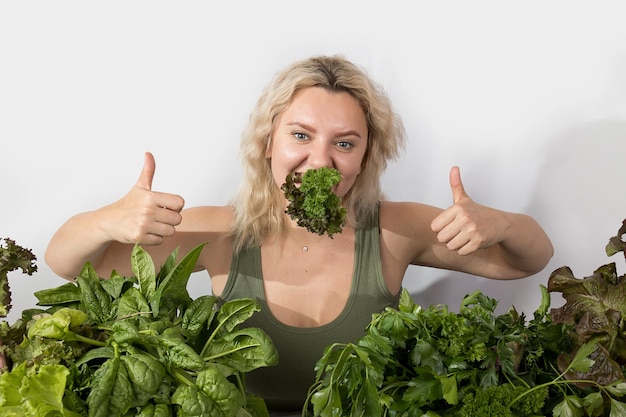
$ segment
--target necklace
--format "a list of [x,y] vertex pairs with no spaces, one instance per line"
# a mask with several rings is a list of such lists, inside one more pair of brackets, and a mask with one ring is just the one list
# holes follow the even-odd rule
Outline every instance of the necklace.
[[301,239],[297,239],[294,233],[287,233],[287,239],[290,240],[295,243],[297,247],[301,247],[301,251],[305,253],[309,251],[309,246],[308,244],[304,244],[300,241],[299,240]]

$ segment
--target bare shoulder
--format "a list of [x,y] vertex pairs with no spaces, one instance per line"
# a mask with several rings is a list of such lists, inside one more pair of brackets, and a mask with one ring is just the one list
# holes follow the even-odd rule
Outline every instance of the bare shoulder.
[[383,201],[380,206],[380,225],[381,229],[396,234],[404,235],[418,232],[420,233],[426,230],[431,230],[430,224],[435,217],[442,212],[442,209],[430,205],[412,202],[401,202]]
[[182,216],[181,224],[177,227],[177,231],[182,232],[197,232],[220,233],[227,233],[231,228],[233,221],[233,208],[230,206],[199,206],[185,209],[181,212]]
[[232,250],[232,241],[230,234],[234,216],[232,206],[198,206],[182,210],[182,220],[173,239],[178,241],[182,248],[188,250],[201,243],[205,245],[197,263],[197,270],[206,269],[212,277],[219,276],[227,274]]
[[442,210],[436,207],[424,204],[411,202],[394,202],[386,201],[381,203],[379,219],[381,234],[381,251],[387,251],[395,257],[402,259],[402,263],[409,264],[420,258],[422,253],[436,244],[436,236],[431,227],[431,222]]

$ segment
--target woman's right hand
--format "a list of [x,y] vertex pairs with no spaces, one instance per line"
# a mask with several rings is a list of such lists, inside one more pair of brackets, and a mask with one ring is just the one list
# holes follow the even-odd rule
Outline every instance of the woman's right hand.
[[156,166],[154,157],[150,152],[146,152],[142,171],[138,180],[131,190],[122,198],[116,202],[101,209],[100,217],[101,221],[100,228],[114,241],[131,244],[138,243],[144,245],[157,245],[163,242],[163,238],[171,236],[175,233],[175,227],[180,224],[182,217],[180,213],[184,206],[184,199],[178,195],[152,191],[152,183]]

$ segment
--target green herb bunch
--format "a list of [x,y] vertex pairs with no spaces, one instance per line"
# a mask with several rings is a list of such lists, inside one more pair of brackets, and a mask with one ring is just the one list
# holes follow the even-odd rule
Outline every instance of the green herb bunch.
[[[517,417],[544,416],[566,417],[603,416],[626,416],[626,379],[624,375],[626,344],[626,276],[617,277],[613,263],[600,268],[590,277],[576,279],[568,269],[558,269],[550,276],[547,287],[541,285],[542,302],[529,321],[512,306],[505,314],[495,315],[497,301],[477,291],[464,297],[457,314],[444,305],[435,305],[425,308],[415,304],[407,291],[403,290],[398,308],[390,308],[373,316],[365,336],[353,344],[335,344],[328,347],[316,365],[317,378],[310,390],[303,414],[310,416],[386,416],[421,417],[452,416],[467,417],[506,416]],[[609,256],[626,248],[622,238],[626,230],[626,219],[617,236],[611,239],[606,251]],[[561,308],[549,310],[551,292],[561,292],[567,302]]]
[[[340,182],[341,178],[339,171],[333,168],[323,167],[318,169],[309,169],[300,178],[296,178],[292,175],[288,175],[281,189],[288,201],[286,212],[299,226],[304,227],[310,232],[320,235],[327,234],[331,238],[336,233],[340,233],[346,222],[346,210],[341,204],[340,198],[332,192],[332,188]],[[297,186],[297,179],[301,179],[300,187]]]
[[5,343],[3,350],[11,364],[11,371],[0,375],[0,415],[21,416],[119,417],[124,416],[158,417],[185,416],[269,416],[264,401],[245,392],[243,383],[246,373],[256,368],[277,364],[278,357],[272,342],[261,329],[239,326],[260,308],[252,299],[235,300],[220,304],[216,297],[204,295],[192,300],[186,288],[203,244],[192,250],[177,263],[177,249],[157,272],[151,257],[137,244],[131,256],[134,277],[123,277],[113,271],[108,279],[100,278],[88,262],[74,282],[34,293],[43,309],[24,310],[21,319],[1,335]]

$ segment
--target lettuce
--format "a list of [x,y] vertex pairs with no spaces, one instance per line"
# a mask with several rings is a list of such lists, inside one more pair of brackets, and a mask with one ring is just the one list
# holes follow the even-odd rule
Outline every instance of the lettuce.
[[6,317],[11,308],[11,295],[8,283],[8,272],[21,269],[24,274],[31,275],[38,270],[35,264],[36,258],[32,251],[18,245],[11,239],[5,238],[4,240],[6,245],[0,245],[0,317]]
[[63,397],[69,370],[61,365],[45,365],[38,368],[27,368],[24,362],[11,371],[0,374],[0,415],[20,417],[43,417],[52,416],[79,417],[81,415],[65,408],[63,402]]

